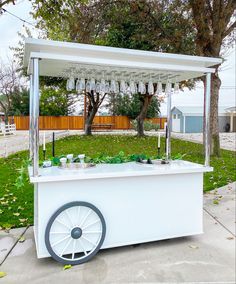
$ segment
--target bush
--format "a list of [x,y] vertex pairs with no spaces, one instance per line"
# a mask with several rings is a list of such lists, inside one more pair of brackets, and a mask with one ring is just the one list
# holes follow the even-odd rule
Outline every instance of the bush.
[[[160,129],[160,125],[155,123],[153,123],[150,121],[144,121],[144,130],[147,131],[152,131],[150,130],[158,131]],[[137,122],[136,120],[132,120],[131,123],[132,128],[137,131]]]

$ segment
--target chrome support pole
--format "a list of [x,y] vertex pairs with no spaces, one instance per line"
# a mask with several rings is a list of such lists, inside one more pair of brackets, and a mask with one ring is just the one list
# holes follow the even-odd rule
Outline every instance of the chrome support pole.
[[206,76],[206,81],[205,100],[205,140],[205,146],[204,144],[205,152],[205,165],[206,167],[210,166],[210,102],[211,84],[211,73],[207,73]]
[[33,93],[32,118],[32,124],[33,132],[32,130],[33,137],[32,141],[33,149],[33,176],[38,176],[39,172],[39,122],[38,124],[39,118],[39,60],[38,58],[34,58],[32,59],[33,75]]
[[171,159],[171,129],[172,125],[171,110],[171,101],[172,91],[167,89],[167,121],[167,127],[166,144],[166,159],[169,160]]
[[[30,117],[29,115],[29,157],[30,161],[32,161],[33,155],[33,128],[32,124],[33,110],[33,76],[31,72],[30,77],[30,98],[29,113]],[[31,64],[33,63],[31,58]]]

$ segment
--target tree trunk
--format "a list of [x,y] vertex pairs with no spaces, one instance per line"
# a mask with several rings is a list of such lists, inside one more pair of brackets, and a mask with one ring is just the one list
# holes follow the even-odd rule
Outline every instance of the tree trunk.
[[101,97],[99,93],[96,93],[93,91],[87,93],[87,96],[89,100],[88,113],[85,120],[85,135],[92,135],[92,126],[93,120],[98,110],[104,99],[106,95],[107,94],[103,94]]
[[210,111],[210,147],[211,155],[220,156],[220,148],[219,127],[218,110],[219,90],[221,85],[221,81],[218,75],[218,69],[213,75],[212,73],[211,86],[211,93],[210,104],[211,102]]
[[85,135],[92,135],[92,126],[93,120],[97,112],[98,108],[96,108],[93,106],[94,107],[89,106],[88,114],[86,118],[85,125]]
[[150,104],[152,97],[153,96],[145,95],[142,100],[142,105],[141,110],[139,114],[136,119],[137,123],[137,136],[144,136],[144,121],[146,117],[149,104]]

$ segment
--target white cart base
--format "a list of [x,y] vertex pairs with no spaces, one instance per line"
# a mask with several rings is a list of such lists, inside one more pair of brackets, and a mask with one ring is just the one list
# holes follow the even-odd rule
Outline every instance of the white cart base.
[[[34,222],[35,228],[35,237],[37,249],[37,254],[39,258],[50,256],[45,245],[45,229],[49,219],[58,208],[72,201],[83,201],[91,203],[99,209],[104,217],[106,224],[106,235],[102,248],[108,248],[152,241],[198,234],[202,233],[202,207],[203,185],[203,172],[212,170],[212,168],[206,168],[200,165],[182,161],[174,161],[171,165],[157,166],[146,166],[132,163],[117,165],[99,165],[93,169],[88,169],[81,173],[70,173],[66,174],[56,168],[42,169],[42,176],[37,178],[32,177],[31,181],[35,183],[35,218]],[[68,252],[73,248],[69,246]]]

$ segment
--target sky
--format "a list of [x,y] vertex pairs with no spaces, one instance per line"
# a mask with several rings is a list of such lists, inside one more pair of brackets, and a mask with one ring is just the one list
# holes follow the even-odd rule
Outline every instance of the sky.
[[[221,71],[219,72],[222,82],[219,99],[219,106],[225,106],[227,107],[236,106],[236,69],[235,71],[236,59],[235,55],[236,53],[236,49],[235,47],[228,51],[224,62],[221,67]],[[24,31],[23,22],[8,14],[4,12],[4,14],[0,16],[0,60],[6,63],[9,57],[10,59],[13,53],[9,50],[9,46],[13,46],[17,44],[19,40],[18,31]],[[200,82],[194,90],[190,91],[186,88],[185,90],[173,95],[172,100],[172,106],[203,106],[203,86]],[[10,4],[3,7],[10,12],[29,22],[34,23],[33,19],[30,15],[31,5],[29,1],[25,0],[18,0],[15,5]],[[166,115],[166,105],[164,102],[161,106],[161,111],[162,115]],[[33,35],[37,34],[37,30],[33,30]],[[32,27],[26,24],[24,24],[28,27]]]

